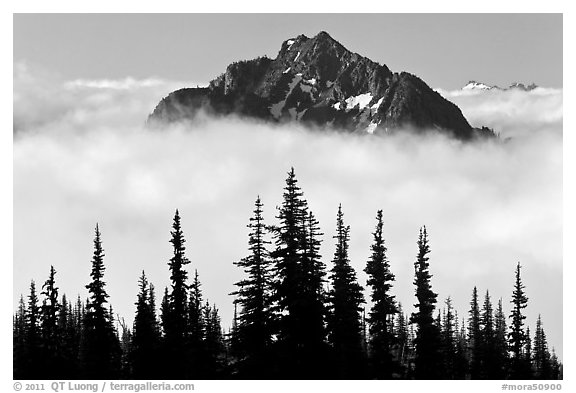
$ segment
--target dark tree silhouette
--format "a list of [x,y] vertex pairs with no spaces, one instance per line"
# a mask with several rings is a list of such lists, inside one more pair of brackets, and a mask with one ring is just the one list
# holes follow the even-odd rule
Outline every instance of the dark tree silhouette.
[[442,358],[444,362],[444,371],[446,379],[459,379],[462,377],[458,373],[458,367],[461,360],[458,356],[457,343],[457,323],[452,304],[452,300],[449,296],[445,302],[446,307],[443,313],[441,332],[441,340]]
[[274,261],[274,273],[276,277],[273,296],[275,313],[278,315],[276,352],[278,377],[293,379],[319,378],[322,374],[322,366],[326,362],[322,358],[325,351],[324,335],[318,334],[323,331],[323,316],[318,314],[323,308],[320,295],[321,288],[315,288],[322,273],[318,271],[321,265],[314,266],[308,254],[312,248],[309,244],[306,227],[306,221],[309,216],[308,208],[292,167],[286,180],[283,197],[283,202],[277,217],[281,224],[273,230],[276,247],[272,254]]
[[21,295],[19,301],[18,308],[13,319],[13,379],[24,379],[27,365],[26,349],[26,326],[27,322],[26,317],[26,307],[23,295]]
[[208,300],[203,308],[203,318],[205,326],[205,335],[204,340],[206,368],[205,376],[208,378],[216,378],[222,374],[224,367],[224,352],[225,350],[220,317],[216,305],[210,306]]
[[380,379],[389,379],[395,371],[392,354],[392,347],[395,342],[394,334],[389,325],[393,317],[398,311],[396,307],[394,297],[390,292],[395,276],[391,273],[389,263],[386,255],[387,249],[384,242],[382,231],[383,227],[382,210],[378,210],[376,218],[377,222],[371,247],[372,254],[364,270],[368,276],[367,285],[371,287],[371,293],[372,307],[369,314],[368,320],[370,337],[369,342],[369,352],[373,375]]
[[240,305],[239,323],[237,329],[239,344],[238,350],[241,357],[240,362],[240,372],[243,377],[250,378],[255,378],[266,369],[269,363],[267,353],[272,342],[272,326],[274,317],[272,311],[272,292],[271,261],[270,254],[266,247],[270,243],[265,237],[267,232],[262,215],[262,203],[259,196],[255,203],[254,216],[250,218],[249,229],[248,247],[250,255],[233,264],[243,269],[247,277],[235,284],[239,289],[231,294],[237,296],[235,303]]
[[45,297],[42,304],[41,309],[42,352],[42,366],[38,371],[38,375],[44,379],[55,378],[60,376],[63,370],[62,359],[62,352],[60,346],[60,333],[58,329],[58,319],[61,306],[58,300],[58,289],[55,283],[55,277],[56,271],[52,265],[50,269],[49,277],[43,285],[41,294]]
[[496,346],[496,334],[495,330],[493,309],[489,293],[487,290],[486,292],[480,318],[480,334],[481,338],[479,351],[481,367],[480,377],[483,379],[495,379],[499,377]]
[[135,379],[150,379],[156,377],[162,377],[158,375],[158,363],[160,338],[153,301],[153,288],[147,279],[144,270],[139,280],[139,292],[137,296],[136,309],[131,338],[131,351],[130,355],[131,369],[131,376]]
[[60,307],[57,324],[58,334],[58,338],[62,364],[58,373],[54,376],[50,376],[51,379],[57,376],[62,379],[74,379],[78,374],[77,365],[78,355],[78,351],[80,332],[78,328],[77,319],[83,320],[81,318],[77,318],[74,313],[71,301],[70,303],[64,293],[60,303]]
[[106,284],[103,278],[105,268],[103,260],[104,256],[98,224],[95,227],[94,252],[92,260],[91,281],[86,287],[90,295],[86,308],[83,325],[82,360],[83,374],[86,379],[98,379],[109,378],[118,376],[119,368],[120,345],[113,324],[113,317],[105,307],[109,296],[104,288]]
[[418,254],[415,263],[415,281],[417,302],[415,305],[417,311],[411,314],[410,322],[416,325],[416,336],[414,340],[415,352],[414,367],[415,365],[414,376],[417,379],[438,379],[442,377],[442,373],[441,366],[437,360],[439,356],[440,336],[439,329],[434,320],[433,314],[436,302],[437,294],[432,291],[430,281],[432,276],[429,271],[428,255],[430,251],[426,226],[420,229],[418,243]]
[[537,318],[533,350],[533,357],[535,372],[535,379],[551,379],[551,362],[545,333],[543,328],[540,313]]
[[480,311],[477,288],[475,286],[472,293],[472,298],[470,304],[468,332],[468,341],[470,364],[470,375],[471,379],[479,379],[481,375],[481,342],[480,315]]
[[504,379],[507,375],[508,355],[508,351],[506,334],[507,330],[506,321],[506,317],[503,310],[502,303],[502,299],[499,299],[498,303],[498,307],[495,314],[494,321],[495,328],[494,335],[494,347],[493,345],[494,355],[493,361],[494,363],[494,372],[493,379]]
[[348,253],[349,235],[350,227],[344,225],[342,208],[340,205],[337,213],[336,236],[336,245],[330,277],[331,289],[328,294],[329,303],[328,326],[328,339],[334,350],[336,366],[336,377],[347,379],[359,377],[364,365],[361,343],[361,305],[364,301],[362,287],[358,284],[355,271],[350,264]]
[[[471,378],[494,379],[563,379],[563,366],[552,347],[550,351],[539,315],[533,341],[523,311],[528,302],[517,265],[509,327],[500,300],[494,311],[488,290],[479,306],[477,287],[473,290],[468,322],[458,316],[449,296],[443,309],[436,309],[437,295],[432,289],[428,255],[430,250],[426,228],[420,228],[414,280],[417,309],[408,318],[391,293],[394,276],[390,271],[383,235],[382,211],[377,211],[370,256],[365,268],[371,298],[370,311],[362,308],[363,292],[349,258],[350,229],[344,222],[341,205],[337,213],[336,246],[328,285],[320,251],[322,233],[291,169],[286,180],[277,226],[264,226],[260,197],[256,201],[254,214],[249,223],[248,256],[234,263],[244,270],[245,276],[236,286],[232,326],[225,339],[217,306],[204,300],[197,270],[189,285],[183,234],[178,209],[175,214],[171,232],[172,255],[168,263],[171,283],[161,298],[159,322],[156,313],[156,294],[143,271],[139,279],[134,320],[130,329],[122,316],[114,314],[106,291],[104,255],[98,224],[95,230],[94,249],[87,300],[79,296],[74,304],[64,294],[59,301],[54,265],[37,298],[35,282],[31,282],[27,302],[23,295],[13,316],[13,378],[18,379],[222,379],[228,378],[277,379],[330,379],[351,378],[456,379]],[[274,239],[274,252],[267,251],[269,233]]]
[[524,291],[524,286],[521,280],[521,264],[518,262],[516,269],[514,288],[511,301],[513,308],[510,317],[511,321],[510,330],[508,334],[508,343],[511,354],[510,365],[510,379],[526,379],[526,366],[523,352],[527,337],[524,327],[524,319],[526,318],[523,312],[527,305],[528,299]]
[[170,243],[172,244],[173,254],[168,263],[170,271],[171,289],[167,301],[168,301],[167,308],[163,310],[164,346],[164,355],[166,359],[165,367],[169,377],[176,379],[181,379],[189,377],[189,370],[191,369],[189,351],[189,333],[189,314],[187,298],[188,290],[188,286],[187,282],[188,274],[184,267],[190,263],[185,254],[185,240],[181,226],[180,211],[176,210],[173,220]]

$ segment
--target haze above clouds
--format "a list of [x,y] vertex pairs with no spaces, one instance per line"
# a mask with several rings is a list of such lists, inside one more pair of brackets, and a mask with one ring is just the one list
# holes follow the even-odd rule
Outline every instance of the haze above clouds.
[[392,271],[396,276],[393,291],[408,313],[414,304],[413,270],[419,226],[426,225],[430,234],[432,284],[441,305],[450,295],[461,318],[466,315],[473,286],[483,295],[488,288],[494,305],[500,297],[508,314],[516,263],[520,260],[529,303],[528,322],[533,330],[537,314],[541,312],[548,339],[562,357],[562,89],[538,89],[532,92],[483,92],[439,91],[459,106],[472,125],[493,127],[507,143],[485,142],[464,144],[436,136],[423,138],[403,136],[381,138],[314,132],[295,126],[273,126],[241,119],[207,119],[195,126],[176,126],[160,132],[143,128],[147,116],[161,97],[176,88],[197,84],[157,79],[65,80],[55,75],[17,62],[14,78],[14,305],[22,292],[26,295],[31,278],[41,285],[54,264],[61,293],[86,298],[95,223],[100,225],[105,253],[107,287],[114,310],[129,321],[134,315],[138,276],[144,269],[160,295],[169,281],[170,231],[175,208],[180,209],[191,273],[197,268],[206,298],[217,305],[227,326],[233,314],[231,293],[243,273],[231,263],[247,255],[247,225],[257,194],[262,198],[266,222],[275,224],[276,206],[280,205],[287,171],[293,166],[302,189],[325,234],[321,252],[329,268],[334,250],[333,237],[338,203],[342,203],[345,222],[351,226],[350,256],[362,285],[367,284],[363,270],[368,256],[378,208],[384,210],[384,232]]

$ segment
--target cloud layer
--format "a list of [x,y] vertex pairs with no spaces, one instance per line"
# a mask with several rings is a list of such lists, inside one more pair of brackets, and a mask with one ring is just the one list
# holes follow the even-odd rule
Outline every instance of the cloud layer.
[[474,126],[487,125],[511,139],[505,143],[487,142],[466,145],[439,137],[415,138],[411,136],[380,138],[308,131],[294,126],[276,127],[238,119],[208,119],[193,127],[177,126],[160,132],[143,129],[145,118],[160,98],[181,84],[159,80],[66,81],[22,67],[15,67],[14,120],[17,130],[14,141],[14,297],[26,291],[30,278],[43,283],[53,263],[62,293],[86,296],[94,226],[99,221],[106,253],[106,278],[113,308],[128,320],[133,316],[139,273],[144,270],[160,292],[168,283],[169,233],[175,208],[181,212],[191,270],[198,269],[205,297],[217,304],[226,323],[231,319],[233,284],[243,275],[232,263],[247,254],[247,225],[257,194],[262,197],[266,222],[274,224],[287,172],[293,165],[303,191],[325,234],[321,252],[328,267],[334,250],[333,237],[337,204],[342,203],[345,221],[351,226],[351,258],[361,284],[365,285],[364,267],[368,256],[377,209],[383,209],[385,222],[384,233],[396,282],[393,291],[409,312],[414,301],[412,280],[418,230],[424,224],[430,233],[432,283],[441,303],[450,295],[463,318],[474,285],[483,293],[489,289],[494,303],[501,297],[508,311],[516,263],[520,260],[530,303],[527,311],[531,327],[541,312],[550,341],[561,355],[562,333],[562,91],[550,90],[527,93],[494,92],[471,94],[441,92],[457,103]]

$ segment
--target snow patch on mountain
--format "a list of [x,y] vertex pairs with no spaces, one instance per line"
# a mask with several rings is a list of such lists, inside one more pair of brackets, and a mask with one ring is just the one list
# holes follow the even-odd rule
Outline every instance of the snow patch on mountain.
[[346,99],[345,101],[347,105],[347,111],[359,106],[360,111],[361,110],[368,106],[370,102],[371,102],[373,97],[371,93],[369,92],[367,93],[361,94],[357,96],[353,96]]
[[370,122],[370,123],[366,129],[365,131],[370,134],[373,134],[378,124],[376,123]]
[[490,90],[494,88],[494,86],[490,86],[483,83],[478,82],[474,81],[471,81],[461,89],[464,90]]
[[371,112],[376,112],[382,103],[384,99],[384,97],[381,97],[376,103],[371,106]]

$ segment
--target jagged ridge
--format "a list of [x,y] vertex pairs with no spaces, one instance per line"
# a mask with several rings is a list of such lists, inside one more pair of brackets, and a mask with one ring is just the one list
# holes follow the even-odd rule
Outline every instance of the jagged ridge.
[[212,115],[238,114],[274,122],[295,121],[363,133],[384,133],[408,129],[417,131],[438,130],[463,139],[469,139],[475,136],[492,134],[486,129],[476,129],[470,126],[458,107],[433,90],[417,76],[405,72],[394,73],[388,68],[347,49],[325,32],[321,32],[311,39],[303,35],[284,41],[276,58],[272,60],[265,57],[233,63],[205,88],[190,88],[177,90],[161,100],[148,119],[148,124],[155,124],[194,119],[201,109]]

